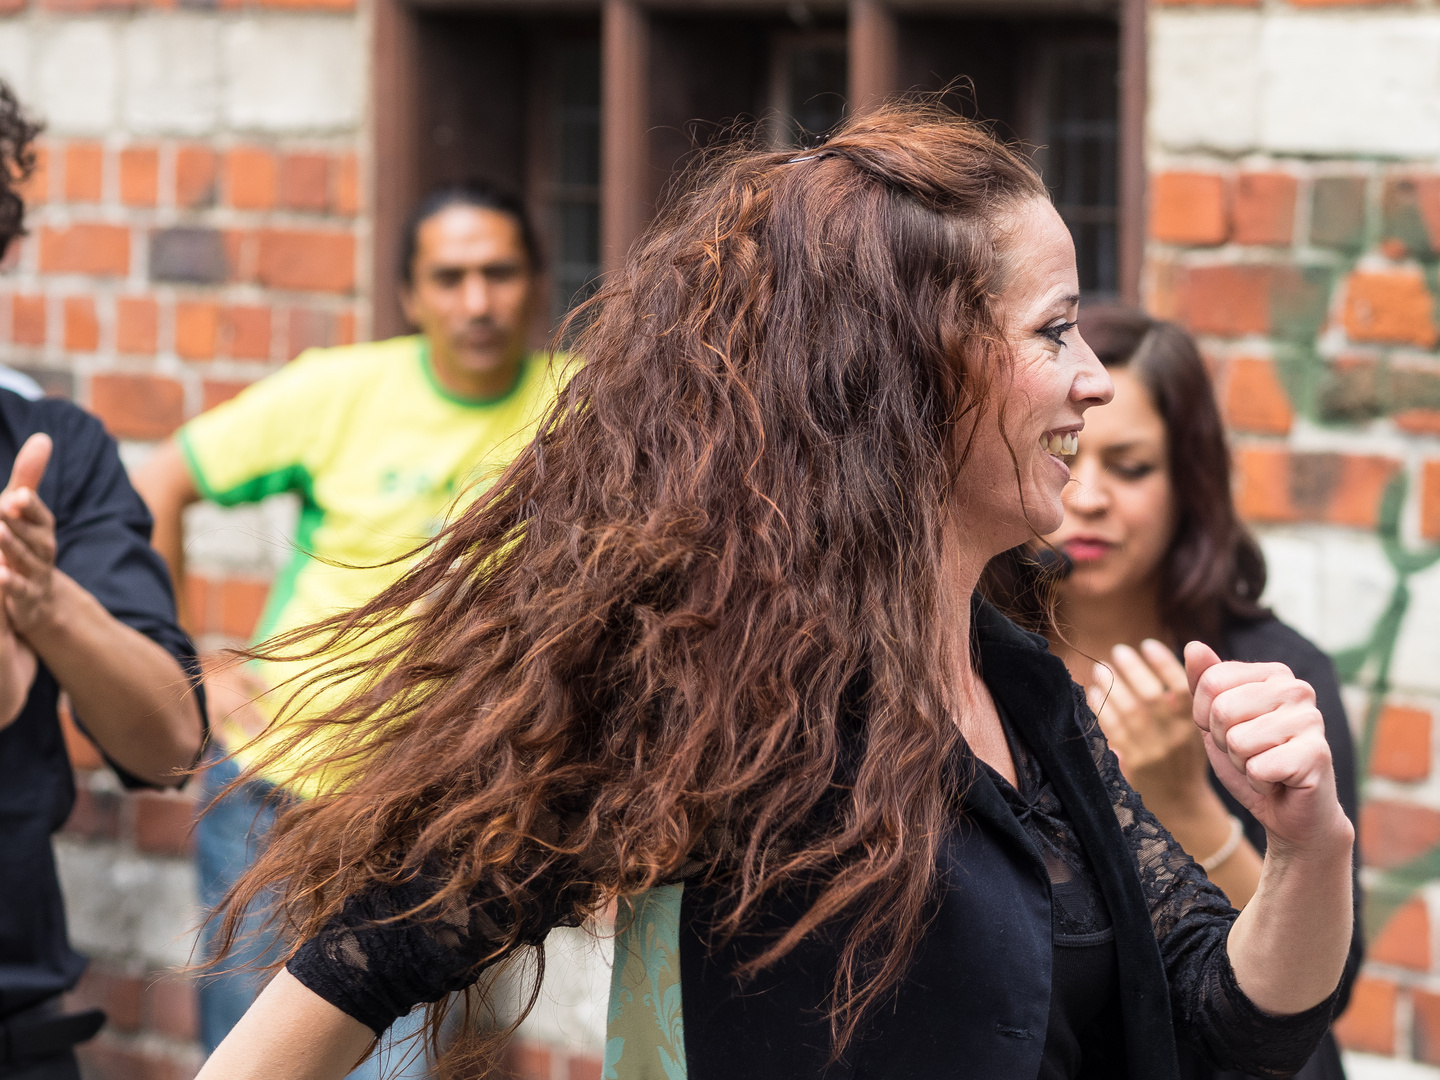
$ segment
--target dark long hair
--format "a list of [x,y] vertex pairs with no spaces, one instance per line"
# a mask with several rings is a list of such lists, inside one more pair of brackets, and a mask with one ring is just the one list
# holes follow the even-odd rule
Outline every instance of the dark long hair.
[[[328,752],[301,772],[344,772],[348,783],[284,812],[263,854],[229,897],[227,934],[238,912],[278,887],[282,916],[297,939],[314,936],[351,896],[424,878],[436,895],[412,914],[439,920],[448,904],[484,897],[508,911],[488,959],[512,953],[545,912],[578,921],[700,864],[725,888],[713,931],[722,937],[745,930],[777,890],[805,886],[813,906],[749,965],[768,966],[822,925],[844,924],[830,1013],[838,1055],[867,1007],[899,983],[932,909],[938,844],[952,822],[958,728],[946,710],[941,551],[951,493],[979,414],[999,401],[1006,356],[997,303],[1004,218],[1020,202],[1048,197],[1027,159],[976,125],[927,105],[896,105],[849,119],[817,153],[731,149],[702,167],[595,300],[577,350],[585,359],[536,437],[485,497],[473,503],[398,582],[362,608],[277,642],[266,654],[328,658],[365,645],[323,678],[350,682],[349,700],[317,717],[276,721],[284,735],[257,767],[276,767],[304,740],[321,738]],[[859,745],[843,741],[856,713],[864,718]]]
[[[1102,305],[1081,309],[1079,331],[1106,367],[1128,369],[1146,389],[1167,431],[1169,473],[1177,512],[1175,531],[1161,567],[1160,617],[1178,644],[1197,638],[1219,648],[1222,628],[1229,619],[1254,619],[1265,614],[1258,602],[1267,578],[1262,549],[1237,516],[1232,496],[1230,455],[1212,381],[1194,340],[1180,327],[1127,307]],[[1033,629],[1052,633],[1050,600],[1066,565],[1029,545],[1004,554],[987,567],[986,588],[990,596]]]

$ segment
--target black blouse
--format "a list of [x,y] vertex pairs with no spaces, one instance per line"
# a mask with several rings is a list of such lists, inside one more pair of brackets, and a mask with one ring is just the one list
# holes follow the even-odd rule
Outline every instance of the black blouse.
[[[894,1001],[876,1012],[843,1060],[830,1062],[823,1018],[836,957],[823,932],[741,987],[732,974],[744,955],[743,943],[713,949],[706,934],[707,888],[686,883],[680,921],[685,1063],[690,1080],[743,1076],[750,1080],[976,1077],[1178,1078],[1177,1037],[1218,1067],[1265,1077],[1287,1077],[1304,1063],[1330,1023],[1336,995],[1300,1015],[1277,1017],[1261,1013],[1239,990],[1224,946],[1236,913],[1128,786],[1079,690],[1042,639],[1020,630],[982,602],[975,605],[973,625],[982,674],[1023,752],[1022,787],[1007,798],[983,770],[960,766],[972,780],[957,793],[956,826],[941,854],[935,917]],[[307,987],[379,1033],[417,1001],[434,1001],[472,982],[504,911],[477,895],[469,912],[451,910],[430,921],[385,921],[425,900],[431,891],[422,878],[389,892],[352,898],[330,928],[300,947],[287,967]],[[782,899],[758,930],[767,934],[797,915]],[[536,945],[560,918],[522,927],[522,941]]]

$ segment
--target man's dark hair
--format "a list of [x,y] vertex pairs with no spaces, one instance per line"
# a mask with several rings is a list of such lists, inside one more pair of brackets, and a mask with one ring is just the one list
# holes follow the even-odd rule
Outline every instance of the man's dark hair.
[[437,188],[418,203],[407,217],[403,234],[400,263],[400,279],[407,289],[413,285],[413,264],[418,248],[418,233],[423,224],[438,213],[455,206],[492,210],[510,216],[519,225],[522,241],[532,272],[541,270],[542,261],[538,240],[522,200],[516,195],[486,181],[470,180]]
[[37,162],[33,142],[44,126],[27,118],[12,88],[4,80],[0,80],[0,258],[4,255],[13,241],[24,233],[24,202],[17,189],[33,172]]

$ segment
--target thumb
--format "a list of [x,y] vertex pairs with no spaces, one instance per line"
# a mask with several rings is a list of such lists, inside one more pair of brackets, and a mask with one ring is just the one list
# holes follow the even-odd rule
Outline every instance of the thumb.
[[1199,641],[1191,641],[1184,648],[1185,667],[1188,684],[1192,695],[1196,693],[1199,680],[1208,669],[1221,662],[1217,653],[1208,645]]
[[37,489],[50,459],[53,447],[53,443],[50,437],[43,433],[37,433],[30,436],[22,446],[16,456],[9,482],[5,488],[7,492],[22,488]]

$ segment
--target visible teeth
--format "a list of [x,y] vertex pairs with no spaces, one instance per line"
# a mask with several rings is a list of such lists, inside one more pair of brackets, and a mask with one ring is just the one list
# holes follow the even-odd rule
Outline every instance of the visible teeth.
[[1050,434],[1042,435],[1040,442],[1043,449],[1049,453],[1059,456],[1074,456],[1078,451],[1078,433],[1071,432],[1063,434]]

